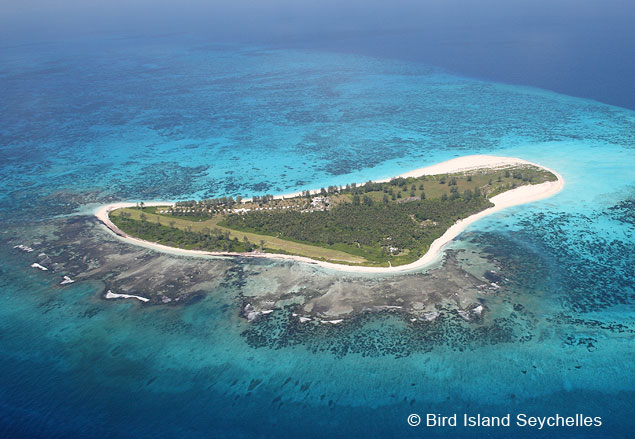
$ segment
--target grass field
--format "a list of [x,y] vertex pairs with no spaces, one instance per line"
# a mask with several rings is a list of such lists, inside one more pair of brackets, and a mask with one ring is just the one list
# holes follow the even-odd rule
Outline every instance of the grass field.
[[111,216],[117,216],[124,212],[130,214],[130,219],[140,220],[143,212],[148,222],[159,222],[164,225],[169,226],[173,221],[173,226],[182,230],[190,230],[194,232],[200,232],[206,229],[212,230],[216,228],[228,232],[233,239],[235,237],[242,241],[246,236],[249,241],[258,245],[263,241],[266,250],[274,253],[277,249],[284,253],[298,255],[320,260],[326,260],[351,264],[362,264],[367,261],[364,258],[340,251],[307,244],[299,243],[270,236],[232,230],[218,225],[218,223],[222,218],[218,216],[209,219],[198,221],[156,214],[156,207],[147,207],[142,210],[135,208],[118,209],[110,213]]

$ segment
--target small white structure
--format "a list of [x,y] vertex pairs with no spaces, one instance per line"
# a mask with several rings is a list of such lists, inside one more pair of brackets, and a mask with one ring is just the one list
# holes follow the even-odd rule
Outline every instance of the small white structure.
[[311,206],[314,208],[324,208],[325,206],[326,205],[330,203],[330,201],[329,197],[319,196],[315,197],[311,200]]

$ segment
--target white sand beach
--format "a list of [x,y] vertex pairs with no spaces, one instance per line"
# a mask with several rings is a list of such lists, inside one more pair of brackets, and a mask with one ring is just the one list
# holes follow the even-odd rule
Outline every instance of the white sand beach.
[[120,294],[114,293],[110,290],[108,290],[105,296],[106,299],[130,298],[133,298],[143,302],[148,302],[150,299],[140,296],[125,294]]
[[[494,206],[459,221],[452,226],[440,237],[433,242],[426,254],[413,263],[394,267],[376,267],[354,266],[318,261],[305,257],[279,254],[214,252],[179,249],[146,241],[129,236],[115,226],[109,219],[109,212],[116,209],[135,206],[137,203],[116,203],[99,207],[95,212],[96,217],[110,229],[126,241],[152,249],[179,255],[218,257],[254,257],[291,260],[318,265],[322,267],[345,272],[374,273],[392,273],[409,271],[422,268],[438,260],[442,254],[441,250],[471,224],[486,216],[510,207],[537,201],[552,196],[564,188],[564,179],[560,174],[549,168],[522,159],[485,155],[472,155],[449,160],[441,163],[407,172],[395,177],[419,177],[425,175],[430,175],[463,172],[486,168],[502,168],[519,165],[532,165],[545,169],[557,176],[557,180],[553,182],[522,186],[495,196],[490,199]],[[147,202],[144,206],[164,206],[174,204],[169,202]],[[302,193],[295,193],[273,197],[278,199],[296,196]],[[376,182],[385,182],[391,179],[383,179]],[[316,193],[320,190],[313,190],[312,193]]]

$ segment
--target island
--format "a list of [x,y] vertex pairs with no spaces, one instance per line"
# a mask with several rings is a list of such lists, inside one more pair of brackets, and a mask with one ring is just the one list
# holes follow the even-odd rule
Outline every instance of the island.
[[153,248],[181,254],[215,256],[261,257],[292,259],[344,271],[371,272],[403,271],[422,267],[436,260],[442,248],[470,224],[485,216],[505,208],[549,197],[562,189],[565,181],[557,172],[519,158],[475,155],[458,158],[416,170],[388,179],[321,188],[282,196],[262,195],[247,199],[230,197],[175,202],[121,203],[102,206],[95,214],[107,227],[123,239]]

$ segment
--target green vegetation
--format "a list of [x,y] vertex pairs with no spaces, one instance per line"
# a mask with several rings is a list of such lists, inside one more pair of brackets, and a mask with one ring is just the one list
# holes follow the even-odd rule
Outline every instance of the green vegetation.
[[228,197],[208,200],[180,202],[173,206],[120,209],[111,213],[112,222],[126,233],[146,240],[180,248],[230,252],[259,251],[300,255],[334,262],[375,266],[402,265],[419,259],[428,249],[431,243],[457,221],[492,206],[490,197],[522,185],[554,181],[556,176],[535,166],[518,166],[510,168],[414,178],[397,178],[385,183],[368,182],[363,185],[331,186],[316,193],[303,192],[300,196],[286,199],[275,199],[268,194],[245,201]]
[[[172,217],[154,212],[168,209],[164,207],[125,208],[116,210],[110,213],[110,219],[119,229],[128,234],[149,241],[180,248],[221,252],[226,251],[232,251],[223,247],[222,243],[215,248],[208,245],[203,247],[203,242],[208,240],[205,235],[210,233],[217,235],[218,231],[229,234],[231,241],[235,243],[235,238],[240,242],[245,242],[245,238],[250,242],[252,251],[264,248],[264,252],[299,255],[321,260],[326,260],[349,264],[357,264],[365,262],[363,258],[335,250],[299,243],[292,242],[275,237],[250,233],[240,232],[219,226],[218,221],[223,217],[218,215],[204,221],[200,220],[193,221],[186,217]],[[177,237],[166,234],[166,229],[155,227],[159,223],[164,226],[188,232],[187,240],[181,240]]]
[[411,262],[422,256],[433,241],[444,233],[456,221],[493,205],[482,197],[477,199],[452,201],[430,200],[418,200],[404,203],[374,204],[342,204],[329,210],[306,213],[295,211],[272,212],[266,211],[255,212],[243,215],[235,214],[228,215],[220,224],[231,229],[271,235],[294,241],[310,243],[318,246],[340,250],[355,255],[361,256],[373,265],[384,265],[390,259],[394,265]]
[[148,221],[147,215],[141,211],[139,219],[133,219],[129,212],[121,212],[117,215],[112,215],[111,220],[118,228],[133,236],[149,241],[155,242],[169,246],[187,249],[234,252],[250,252],[255,248],[255,244],[251,243],[248,239],[241,241],[236,236],[232,237],[229,232],[218,229],[204,229],[200,231],[192,231],[191,227],[183,229],[174,227],[174,224],[164,225],[159,222]]

